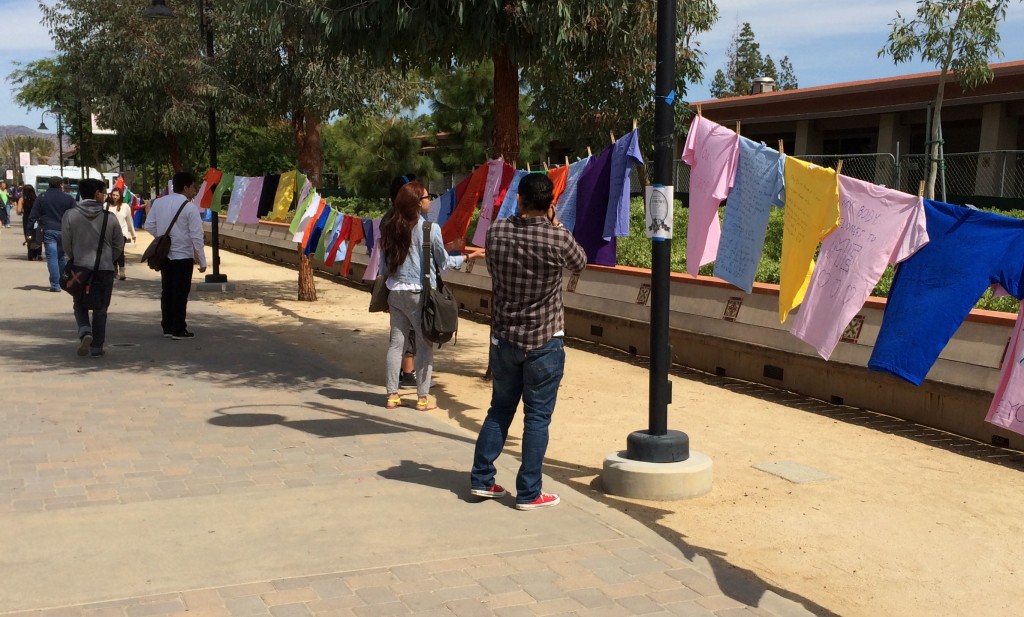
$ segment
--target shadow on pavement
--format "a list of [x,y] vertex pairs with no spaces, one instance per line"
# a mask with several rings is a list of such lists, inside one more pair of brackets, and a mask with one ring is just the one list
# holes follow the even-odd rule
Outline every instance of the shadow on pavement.
[[399,465],[377,472],[381,477],[392,480],[396,480],[449,491],[462,501],[468,503],[477,503],[484,500],[473,496],[468,492],[468,471],[460,471],[436,467],[429,464],[403,459]]

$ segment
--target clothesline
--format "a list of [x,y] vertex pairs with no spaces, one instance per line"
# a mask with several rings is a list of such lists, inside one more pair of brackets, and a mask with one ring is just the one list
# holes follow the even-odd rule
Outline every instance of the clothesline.
[[[827,361],[853,317],[861,309],[888,264],[899,266],[867,368],[885,372],[919,385],[980,296],[994,282],[1019,299],[1024,296],[1024,253],[1010,249],[1024,242],[1024,221],[930,200],[846,176],[829,168],[813,165],[754,142],[697,114],[690,128],[682,159],[691,166],[687,264],[693,275],[699,265],[714,262],[714,274],[749,293],[761,255],[771,206],[784,208],[779,301],[780,323],[799,306],[789,332],[812,346]],[[987,420],[1024,435],[1024,401],[1024,372],[1018,326],[1004,360],[1000,380]],[[726,199],[724,220],[719,222],[718,207]],[[817,265],[813,256],[820,243]]]

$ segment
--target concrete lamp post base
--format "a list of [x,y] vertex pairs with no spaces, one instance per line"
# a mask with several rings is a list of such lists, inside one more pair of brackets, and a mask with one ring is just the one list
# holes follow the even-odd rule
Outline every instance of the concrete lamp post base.
[[199,282],[195,283],[195,291],[217,291],[221,292],[234,291],[237,285],[233,282],[215,282],[207,280],[208,281]]
[[602,476],[603,489],[608,494],[630,498],[665,501],[687,499],[707,494],[712,489],[712,460],[702,453],[690,450],[688,459],[683,461],[662,463],[633,460],[626,458],[626,450],[608,455],[604,460]]

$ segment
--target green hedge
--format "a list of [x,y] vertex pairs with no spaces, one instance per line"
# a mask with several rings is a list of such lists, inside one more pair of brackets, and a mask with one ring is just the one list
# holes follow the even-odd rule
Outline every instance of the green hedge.
[[[627,238],[618,238],[617,252],[618,264],[646,268],[651,268],[651,242],[646,236],[644,228],[644,199],[637,197],[631,200],[631,235]],[[763,253],[756,277],[757,282],[778,284],[782,241],[783,211],[773,207],[770,215]],[[680,201],[675,200],[674,228],[683,232],[675,235],[672,241],[671,270],[677,272],[686,272],[686,234],[688,211]],[[1014,313],[1018,312],[1019,302],[1013,297],[993,298],[989,289],[978,302],[976,308]],[[894,273],[890,265],[883,274],[872,295],[879,297],[887,297]],[[1007,216],[1024,219],[1024,210],[996,212]],[[713,272],[713,263],[700,267],[700,274],[711,276]],[[724,206],[719,214],[724,217]]]

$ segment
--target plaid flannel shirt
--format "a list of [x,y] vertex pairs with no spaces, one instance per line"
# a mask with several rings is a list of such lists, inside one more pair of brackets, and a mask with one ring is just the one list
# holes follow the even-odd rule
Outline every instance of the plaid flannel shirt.
[[561,284],[563,268],[578,274],[586,267],[586,252],[565,228],[555,226],[544,216],[528,217],[513,216],[493,223],[487,233],[486,248],[486,262],[493,281],[493,297],[492,334],[527,351],[544,345],[558,332],[564,330],[564,310]]

